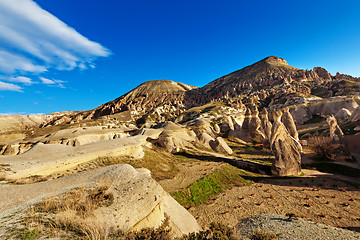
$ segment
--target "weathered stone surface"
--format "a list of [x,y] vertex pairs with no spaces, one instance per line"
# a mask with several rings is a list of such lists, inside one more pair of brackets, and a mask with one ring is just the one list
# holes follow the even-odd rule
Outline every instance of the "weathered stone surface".
[[282,114],[281,120],[287,129],[291,136],[297,140],[299,140],[298,134],[295,123],[291,114],[289,111],[289,108],[285,108],[284,111],[283,116]]
[[0,185],[0,192],[6,192],[10,194],[0,194],[0,216],[14,215],[19,209],[28,207],[29,203],[34,204],[38,203],[44,199],[81,187],[92,189],[93,187],[107,185],[105,194],[112,195],[113,201],[110,206],[104,206],[95,210],[94,215],[106,225],[110,233],[118,231],[128,231],[139,230],[146,227],[153,228],[160,226],[167,215],[169,218],[169,223],[172,228],[172,237],[178,237],[187,233],[199,231],[201,229],[193,216],[173,199],[156,181],[151,178],[149,169],[134,169],[132,166],[125,164],[120,165],[114,165],[87,171],[44,182],[21,185]]
[[355,122],[360,120],[360,106],[358,106],[353,112],[350,118],[350,121]]
[[334,149],[332,149],[331,159],[335,160],[341,160],[349,158],[351,158],[351,153],[350,153],[348,144],[347,140],[344,135],[343,132],[339,126],[335,117],[333,116],[329,116],[326,120],[329,125],[330,129],[330,134],[331,142],[336,145],[337,144],[341,144]]
[[338,120],[342,120],[349,119],[351,115],[351,113],[348,109],[344,108],[341,109],[336,113],[335,118]]
[[227,144],[222,137],[218,137],[214,140],[216,141],[210,141],[210,143],[209,143],[212,149],[217,152],[222,153],[232,154],[233,152],[232,150]]
[[193,131],[171,122],[165,122],[165,124],[162,129],[164,129],[163,130],[159,136],[155,141],[155,143],[156,143],[165,150],[169,152],[174,153],[178,152],[186,147],[191,145],[191,143],[197,140],[196,135]]
[[281,121],[282,112],[278,111],[273,113],[274,121],[272,128],[272,132],[270,140],[270,146],[271,150],[275,156],[275,160],[272,166],[272,173],[277,176],[299,175],[301,172],[301,154],[302,148],[299,142],[290,135],[285,126]]
[[250,108],[247,108],[245,113],[245,117],[243,122],[242,125],[242,129],[244,130],[248,130],[250,125],[251,119],[251,117],[252,113]]
[[211,148],[210,147],[210,142],[215,140],[214,139],[214,138],[210,136],[210,135],[205,132],[201,133],[198,135],[197,136],[200,142],[201,143],[207,147]]
[[272,124],[269,120],[268,117],[268,113],[266,109],[267,108],[264,108],[261,113],[261,125],[264,132],[265,138],[268,140],[270,140],[271,134]]
[[222,122],[220,126],[220,132],[223,133],[227,133],[232,130],[234,130],[234,125],[232,120],[231,117],[224,117]]
[[264,133],[262,132],[261,121],[258,115],[259,115],[258,109],[255,106],[253,112],[252,110],[252,115],[250,119],[249,130],[250,135],[252,139],[263,140],[265,139]]

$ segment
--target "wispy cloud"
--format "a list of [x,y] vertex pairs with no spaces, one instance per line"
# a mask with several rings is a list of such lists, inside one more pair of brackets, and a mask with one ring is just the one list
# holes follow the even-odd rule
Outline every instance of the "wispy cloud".
[[14,74],[39,73],[47,71],[53,68],[60,70],[71,70],[75,68],[83,69],[90,68],[94,66],[93,62],[96,58],[109,56],[110,51],[98,43],[89,40],[48,12],[44,10],[32,0],[0,0],[0,73],[9,75]]
[[43,84],[51,85],[54,86],[62,88],[64,88],[66,87],[62,84],[66,82],[65,81],[53,79],[43,78],[45,77],[39,77],[39,78]]
[[7,79],[7,81],[19,83],[22,83],[28,85],[34,84],[36,82],[33,82],[31,78],[20,76],[16,77],[11,77]]
[[0,80],[0,90],[14,91],[21,92],[22,92],[22,88],[21,87],[14,84],[2,82]]

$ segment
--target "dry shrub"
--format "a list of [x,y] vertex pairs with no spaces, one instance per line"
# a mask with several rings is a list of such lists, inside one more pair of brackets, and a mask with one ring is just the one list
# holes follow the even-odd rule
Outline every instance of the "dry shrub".
[[[50,232],[70,232],[79,236],[83,236],[89,239],[97,240],[100,239],[106,239],[109,234],[109,227],[105,220],[100,217],[104,216],[95,216],[94,212],[97,208],[111,205],[113,201],[113,195],[107,191],[111,185],[105,182],[92,189],[77,188],[59,197],[51,197],[46,199],[28,211],[26,226],[29,227],[32,225],[43,228],[47,227],[53,230]],[[47,218],[41,217],[37,217],[44,214]]]
[[332,147],[331,146],[331,139],[330,137],[320,136],[311,136],[313,137],[309,137],[309,140],[312,144],[315,151],[319,157],[326,159],[330,158],[331,154]]
[[235,239],[233,235],[233,230],[229,227],[220,223],[211,223],[209,229],[205,230],[195,233],[191,233],[180,238],[179,240],[199,240],[216,239],[227,240],[231,240]]
[[169,219],[170,219],[165,213],[165,219],[161,226],[157,228],[144,228],[139,231],[133,232],[125,232],[127,233],[122,232],[118,232],[109,236],[111,239],[124,240],[164,240],[172,239],[171,236],[170,231],[171,233],[171,229],[169,226]]
[[96,208],[104,206],[110,206],[113,201],[113,195],[106,192],[109,186],[99,186],[94,189],[87,190],[83,188],[78,188],[72,191],[67,193],[60,197],[53,197],[46,199],[36,206],[36,211],[41,212],[54,213],[58,213],[63,211],[67,211],[71,210],[76,212],[76,214],[85,217],[91,216],[91,215]]
[[258,230],[255,230],[249,238],[252,240],[273,240],[278,239],[277,235],[273,233],[266,232]]
[[53,222],[55,227],[64,230],[74,232],[78,235],[85,236],[89,239],[94,240],[100,240],[107,239],[110,231],[110,228],[103,216],[92,216],[84,218],[78,215],[75,210],[69,210],[64,211],[57,214]]

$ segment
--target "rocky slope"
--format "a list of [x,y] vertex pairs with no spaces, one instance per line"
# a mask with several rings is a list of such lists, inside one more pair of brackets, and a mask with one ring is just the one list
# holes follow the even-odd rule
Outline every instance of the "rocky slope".
[[71,123],[78,122],[85,119],[95,119],[104,116],[128,111],[132,120],[135,120],[147,113],[154,113],[155,117],[160,118],[157,120],[163,120],[164,114],[178,113],[185,108],[184,102],[185,92],[192,89],[197,88],[197,87],[192,86],[181,83],[168,80],[156,80],[152,81],[148,81],[143,83],[134,89],[122,96],[114,100],[104,104],[95,109],[72,115],[57,118],[50,121],[42,126],[56,125],[64,123]]
[[270,56],[258,62],[239,70],[219,78],[213,81],[201,88],[187,92],[186,104],[188,107],[202,105],[211,101],[220,99],[223,100],[238,97],[243,98],[247,101],[262,101],[264,106],[281,103],[287,95],[294,95],[290,97],[303,96],[310,96],[327,97],[353,94],[360,90],[360,84],[359,79],[347,75],[339,74],[333,76],[324,69],[320,67],[316,67],[312,70],[302,70],[289,65],[284,59],[274,56]]

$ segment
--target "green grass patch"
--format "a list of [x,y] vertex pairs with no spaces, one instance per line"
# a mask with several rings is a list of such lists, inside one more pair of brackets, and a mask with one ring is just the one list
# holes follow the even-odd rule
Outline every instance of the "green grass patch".
[[230,165],[226,164],[219,169],[203,178],[197,181],[189,186],[185,189],[174,193],[172,195],[181,205],[185,206],[189,206],[198,204],[206,200],[210,197],[232,186],[243,186],[252,184],[252,180],[245,180],[242,176],[243,172],[239,169]]
[[20,234],[20,239],[25,240],[30,240],[35,239],[39,237],[41,233],[41,231],[37,230],[33,229],[35,230],[24,230],[24,232]]

